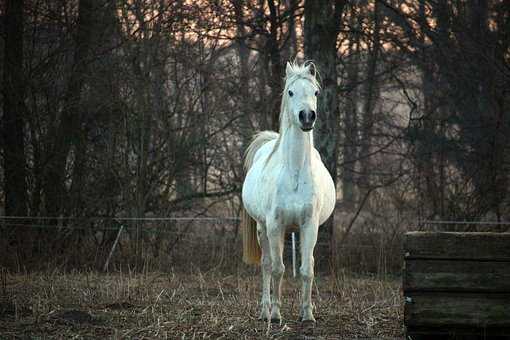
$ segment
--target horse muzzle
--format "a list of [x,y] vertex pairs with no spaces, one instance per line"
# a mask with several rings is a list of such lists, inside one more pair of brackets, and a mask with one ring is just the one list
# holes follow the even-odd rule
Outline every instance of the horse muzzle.
[[304,131],[308,131],[313,130],[316,119],[316,112],[313,110],[301,110],[299,113],[299,120],[301,124],[301,129]]

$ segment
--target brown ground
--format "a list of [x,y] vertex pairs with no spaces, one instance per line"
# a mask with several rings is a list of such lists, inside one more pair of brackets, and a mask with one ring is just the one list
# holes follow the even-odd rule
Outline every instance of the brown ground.
[[402,298],[398,280],[379,280],[372,278],[341,275],[317,278],[314,290],[317,324],[313,327],[302,327],[298,321],[299,282],[286,275],[284,290],[283,325],[271,325],[257,320],[260,277],[256,272],[231,275],[195,272],[191,274],[161,273],[136,274],[132,273],[101,274],[96,272],[80,273],[62,273],[57,271],[19,275],[12,275],[3,271],[0,276],[0,339],[21,338],[67,339],[74,338],[127,338],[148,339],[155,338],[188,339],[216,338],[233,339],[314,339],[399,338],[403,336],[402,317]]

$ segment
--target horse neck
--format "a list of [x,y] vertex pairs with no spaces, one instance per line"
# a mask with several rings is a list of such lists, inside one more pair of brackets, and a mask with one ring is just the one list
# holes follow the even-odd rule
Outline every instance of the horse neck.
[[298,127],[292,124],[289,126],[285,126],[282,130],[281,135],[281,147],[282,157],[285,164],[289,169],[298,171],[299,172],[309,169],[311,166],[311,159],[312,151],[314,146],[313,141],[313,132],[304,132]]

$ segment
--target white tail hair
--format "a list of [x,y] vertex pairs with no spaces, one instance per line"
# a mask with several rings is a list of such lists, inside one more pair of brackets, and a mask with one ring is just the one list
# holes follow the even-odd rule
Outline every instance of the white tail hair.
[[[257,227],[256,222],[247,212],[243,205],[241,213],[241,224],[243,240],[243,261],[248,264],[260,264],[261,252],[257,237]],[[255,135],[252,141],[246,150],[244,163],[245,171],[247,173],[253,164],[256,153],[263,145],[270,141],[278,138],[278,133],[271,131],[261,131]]]

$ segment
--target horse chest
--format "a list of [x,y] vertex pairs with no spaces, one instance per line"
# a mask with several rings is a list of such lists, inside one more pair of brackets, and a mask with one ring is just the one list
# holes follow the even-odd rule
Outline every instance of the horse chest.
[[316,195],[313,190],[312,180],[309,176],[305,176],[298,174],[291,174],[286,176],[282,176],[276,184],[276,188],[273,205],[275,214],[275,218],[285,224],[300,224],[307,220],[312,216]]
[[313,196],[313,185],[311,176],[298,171],[293,172],[283,172],[276,182],[276,187],[275,187],[277,195],[283,198],[289,199],[293,199],[301,201],[309,199]]

